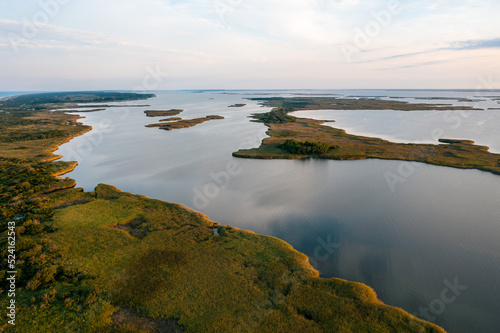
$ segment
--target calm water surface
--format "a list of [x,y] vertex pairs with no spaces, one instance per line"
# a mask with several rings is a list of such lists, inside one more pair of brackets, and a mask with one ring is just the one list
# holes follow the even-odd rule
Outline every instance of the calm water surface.
[[[497,332],[500,325],[498,305],[500,297],[500,176],[474,170],[462,170],[421,164],[379,160],[343,161],[306,160],[302,161],[235,159],[230,154],[240,148],[258,147],[267,130],[264,124],[249,122],[249,114],[270,110],[244,98],[256,95],[331,94],[357,96],[402,97],[398,100],[492,107],[497,101],[491,98],[470,103],[435,100],[415,100],[410,97],[474,97],[478,93],[455,91],[372,91],[220,92],[210,91],[201,93],[185,92],[157,92],[157,98],[146,101],[153,106],[145,108],[110,108],[106,111],[83,114],[82,122],[93,126],[94,130],[62,146],[56,153],[63,155],[63,160],[78,160],[79,166],[69,175],[88,191],[101,182],[114,185],[123,190],[182,204],[206,214],[215,221],[283,239],[311,258],[311,263],[326,277],[337,277],[365,283],[374,288],[381,300],[441,325],[451,332]],[[471,139],[500,151],[500,113],[491,110],[466,113],[449,113],[447,117],[460,116],[461,124],[444,119],[442,112],[350,111],[305,111],[300,114],[339,121],[333,125],[356,133],[388,138],[401,142],[436,142],[431,133],[437,129],[446,137]],[[145,117],[143,110],[183,108],[182,118],[191,118],[215,114],[224,116],[225,120],[214,120],[191,128],[169,131],[143,127],[160,119]],[[451,283],[460,285],[455,294],[445,292],[446,299],[442,299],[443,290]],[[401,181],[390,185],[386,175],[399,175]],[[244,108],[227,108],[233,103],[247,103]],[[139,101],[124,104],[144,104]]]

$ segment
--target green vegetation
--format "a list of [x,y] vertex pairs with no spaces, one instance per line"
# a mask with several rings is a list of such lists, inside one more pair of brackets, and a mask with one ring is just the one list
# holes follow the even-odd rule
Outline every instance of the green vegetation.
[[160,122],[163,122],[176,121],[182,120],[182,118],[178,117],[170,117],[172,118],[161,119]]
[[185,110],[177,109],[172,109],[168,110],[148,110],[144,111],[147,117],[165,117],[174,116],[179,114],[183,112]]
[[284,143],[279,145],[279,148],[281,148],[292,154],[307,155],[320,155],[324,154],[331,149],[335,149],[339,146],[331,146],[325,143],[314,142],[306,141],[304,142],[296,141],[292,139],[287,139]]
[[283,108],[279,108],[271,111],[267,113],[261,114],[255,114],[254,117],[257,121],[262,122],[267,124],[276,123],[286,123],[295,122],[297,118],[290,116],[288,116],[287,113],[288,111],[283,110]]
[[[56,105],[46,105],[46,110],[40,104],[52,99],[47,93],[42,96],[32,95],[33,104],[29,104],[30,99],[26,96],[9,98],[8,103],[1,101],[3,111],[0,115],[0,251],[1,258],[0,271],[1,306],[6,306],[8,285],[6,280],[7,264],[7,254],[11,254],[7,248],[7,221],[16,221],[15,237],[16,241],[16,305],[18,309],[15,329],[3,320],[0,327],[1,331],[32,332],[77,331],[72,321],[81,317],[84,321],[89,310],[99,308],[104,310],[96,316],[106,315],[106,310],[100,306],[94,296],[92,287],[84,283],[89,277],[79,269],[74,269],[65,258],[62,258],[57,245],[49,239],[49,235],[56,231],[52,221],[56,208],[71,204],[84,202],[89,199],[81,189],[74,189],[75,181],[69,178],[61,179],[56,176],[70,171],[76,166],[76,162],[48,162],[58,157],[53,155],[52,151],[72,137],[90,130],[88,126],[77,125],[78,116],[48,111]],[[59,102],[62,95],[56,93],[53,100]],[[66,100],[72,101],[74,96],[69,94]],[[116,100],[121,100],[120,94],[116,94]],[[93,324],[90,320],[89,329]],[[102,98],[97,93],[96,98]],[[108,94],[108,100],[113,100]]]
[[[324,121],[287,116],[295,119],[291,122],[265,122],[269,129],[267,133],[270,137],[264,139],[259,148],[240,150],[232,156],[244,158],[275,159],[285,159],[304,158],[308,155],[297,154],[283,145],[288,139],[303,142],[310,141],[336,147],[318,156],[324,158],[342,160],[351,160],[372,158],[385,159],[415,161],[437,165],[470,169],[477,169],[493,173],[500,174],[500,155],[487,152],[489,147],[474,145],[474,141],[442,139],[439,141],[446,144],[433,145],[429,144],[409,144],[393,143],[382,139],[351,135],[342,130],[322,125]],[[336,99],[328,98],[292,98],[299,109],[325,109],[326,100],[330,102]],[[373,100],[373,104],[383,109],[396,108],[406,111],[422,107],[406,103],[389,101],[387,105],[380,104],[386,101]],[[282,99],[273,98],[271,99],[263,99],[266,105],[276,105],[278,108],[266,114],[253,116],[256,120],[268,119],[273,112],[277,111],[282,112]],[[366,109],[369,102],[365,100],[352,100],[350,106],[355,109],[356,101],[359,101],[359,108]],[[287,109],[294,111],[294,107],[290,108],[291,102],[286,101]]]
[[333,97],[296,97],[292,98],[273,97],[269,98],[250,98],[262,102],[264,105],[273,107],[277,110],[282,110],[288,112],[302,110],[338,109],[343,110],[375,110],[386,109],[406,111],[427,110],[483,110],[464,106],[454,106],[443,104],[430,104],[414,103],[368,98],[344,99]]
[[[0,289],[7,290],[7,222],[16,218],[16,267],[17,272],[16,307],[16,328],[3,322],[0,330],[7,332],[151,332],[168,327],[173,331],[198,332],[235,332],[240,331],[275,332],[444,332],[441,328],[418,319],[399,309],[387,306],[378,301],[373,290],[364,285],[337,279],[321,279],[308,263],[308,258],[281,240],[217,224],[204,215],[181,206],[123,192],[112,186],[101,184],[91,193],[74,187],[74,180],[56,177],[76,166],[75,162],[47,162],[55,157],[50,153],[57,145],[90,129],[75,122],[78,117],[46,110],[26,111],[21,106],[2,119],[24,133],[35,135],[52,130],[63,130],[67,136],[24,141],[0,142],[0,205],[2,222],[0,226]],[[6,309],[8,298],[4,291],[0,297],[0,307]],[[213,233],[213,227],[218,227],[219,236]]]
[[[258,235],[227,226],[219,226],[219,235],[214,235],[212,228],[218,226],[205,216],[178,205],[124,193],[111,186],[101,184],[96,188],[93,200],[84,204],[71,206],[57,211],[54,217],[54,226],[58,231],[51,234],[50,239],[59,246],[62,255],[93,278],[90,284],[106,295],[101,301],[111,309],[133,307],[145,317],[157,320],[175,319],[185,332],[233,332],[250,328],[257,332],[318,332],[331,331],[354,332],[373,331],[384,332],[400,331],[419,332],[419,328],[431,332],[443,332],[439,328],[416,319],[401,310],[383,305],[368,286],[336,279],[321,279],[309,265],[306,256],[297,252],[284,242],[272,237]],[[141,238],[115,227],[132,223],[146,235]]]
[[49,138],[53,138],[66,137],[67,135],[66,131],[60,130],[48,130],[44,131],[35,133],[30,132],[18,133],[8,136],[3,136],[2,139],[3,142],[12,142],[23,141],[40,140]]
[[120,93],[112,92],[59,92],[55,93],[46,93],[22,95],[5,98],[0,102],[0,107],[4,107],[8,108],[13,107],[18,107],[22,108],[28,105],[33,108],[38,109],[44,109],[47,103],[48,104],[79,103],[98,102],[111,102],[148,99],[147,98],[155,97],[154,94]]
[[148,127],[159,127],[160,129],[169,130],[184,128],[192,127],[210,120],[223,119],[224,119],[224,117],[216,115],[211,115],[202,118],[198,118],[182,120],[175,121],[175,122],[164,123],[150,124],[145,126]]

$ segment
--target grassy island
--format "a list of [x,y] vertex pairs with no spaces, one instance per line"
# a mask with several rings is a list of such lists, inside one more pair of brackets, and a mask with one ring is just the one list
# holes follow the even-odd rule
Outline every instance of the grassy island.
[[147,117],[168,117],[177,115],[183,112],[185,110],[177,109],[171,109],[169,110],[148,110],[144,111]]
[[387,109],[405,111],[415,111],[436,110],[440,111],[453,110],[483,110],[465,106],[454,106],[446,104],[433,104],[413,103],[397,101],[368,98],[354,98],[318,97],[295,97],[291,98],[275,97],[267,98],[250,98],[250,100],[254,100],[262,102],[266,106],[270,106],[287,112],[303,110],[320,110],[324,109],[349,110],[382,110]]
[[[77,166],[75,162],[52,161],[55,157],[52,152],[57,146],[91,129],[78,123],[75,115],[49,111],[54,105],[38,108],[35,95],[30,99],[26,95],[16,107],[16,98],[9,99],[9,107],[0,104],[0,124],[2,128],[0,139],[0,187],[1,231],[0,306],[5,309],[9,301],[5,291],[9,290],[7,271],[12,269],[6,260],[9,253],[7,245],[8,221],[15,221],[16,256],[16,328],[2,321],[0,329],[5,332],[108,332],[129,333],[169,331],[179,332],[445,332],[440,327],[416,318],[402,310],[382,304],[372,289],[365,285],[338,279],[322,279],[309,264],[307,257],[279,239],[220,225],[206,216],[179,205],[122,192],[113,186],[101,184],[91,193],[75,187],[73,179],[57,177]],[[291,142],[290,147],[303,145]]]
[[[343,130],[322,125],[325,121],[292,117],[288,115],[290,111],[334,108],[343,109],[347,104],[349,109],[392,109],[406,111],[421,110],[424,105],[401,102],[374,100],[343,100],[334,106],[332,101],[340,101],[334,98],[266,98],[261,100],[266,105],[275,107],[271,112],[253,115],[254,121],[264,122],[269,128],[268,133],[269,137],[264,140],[259,148],[240,150],[232,155],[236,157],[267,159],[292,159],[313,157],[341,160],[351,160],[372,158],[414,161],[437,165],[470,169],[477,169],[493,173],[500,174],[500,154],[488,153],[488,147],[475,145],[473,141],[467,140],[459,140],[441,139],[439,145],[427,144],[408,144],[394,143],[381,139],[348,134]],[[288,140],[294,140],[298,142],[313,142],[336,147],[336,149],[329,149],[321,153],[295,152],[285,149],[283,145]],[[439,109],[439,106],[424,104],[429,109]],[[441,106],[442,108],[455,110],[455,107]]]
[[[168,130],[169,130],[192,127],[210,120],[223,119],[224,119],[224,117],[216,115],[212,115],[201,118],[198,118],[182,120],[178,120],[176,121],[159,123],[146,125],[146,127],[157,127],[161,129]],[[168,120],[164,120],[162,121],[166,121]]]
[[167,118],[159,120],[161,122],[177,121],[182,120],[182,118],[178,117],[170,117],[172,118]]

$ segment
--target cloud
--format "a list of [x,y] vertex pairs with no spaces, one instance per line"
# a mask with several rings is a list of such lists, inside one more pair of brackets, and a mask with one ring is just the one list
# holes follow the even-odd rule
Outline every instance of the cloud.
[[[474,40],[462,41],[458,41],[450,43],[446,46],[425,50],[396,54],[380,58],[355,62],[360,64],[363,63],[371,63],[378,62],[389,61],[397,59],[414,57],[419,56],[425,54],[429,55],[432,54],[436,54],[445,51],[460,51],[475,50],[496,48],[500,48],[500,38],[496,38],[492,39]],[[429,61],[422,64],[413,65],[398,67],[396,68],[404,68],[415,67],[434,63],[434,61]]]
[[438,60],[434,61],[430,61],[418,63],[414,63],[414,64],[400,66],[389,68],[382,68],[378,70],[393,70],[402,69],[413,68],[417,67],[428,66],[438,64],[446,63],[450,60]]
[[131,42],[123,38],[107,34],[79,30],[48,24],[37,24],[34,28],[24,22],[2,19],[0,17],[0,29],[3,33],[0,36],[0,49],[15,51],[16,47],[20,49],[24,48],[34,51],[52,50],[78,52],[98,52],[110,54],[125,54],[129,56],[142,53],[146,56],[154,54],[163,56],[172,55],[188,57],[192,60],[195,58],[199,59],[217,57],[217,58],[226,59],[231,58],[223,55],[215,56],[197,51],[186,50]]
[[[69,76],[91,80],[93,76],[116,82],[122,87],[124,78],[142,79],[141,69],[149,65],[160,65],[180,82],[192,82],[193,87],[201,84],[194,77],[226,83],[227,88],[237,83],[241,86],[250,79],[264,83],[276,78],[280,85],[318,85],[322,79],[325,87],[348,85],[364,85],[373,77],[374,86],[392,85],[391,80],[413,82],[412,78],[400,76],[396,71],[383,73],[388,77],[381,78],[379,68],[395,69],[415,67],[424,82],[426,75],[435,77],[429,83],[451,81],[452,75],[476,78],[478,69],[487,72],[495,71],[497,49],[500,45],[500,27],[496,22],[500,2],[495,0],[400,0],[404,8],[375,36],[371,36],[371,43],[356,53],[352,63],[347,64],[338,45],[352,44],[358,31],[364,31],[377,20],[373,14],[388,10],[388,0],[145,0],[139,3],[135,0],[73,0],[46,24],[38,24],[34,33],[29,32],[30,17],[42,8],[34,0],[28,7],[20,2],[0,2],[0,70],[5,85],[19,77],[19,87],[35,78],[42,82],[45,77],[64,78]],[[469,55],[486,57],[465,63],[463,59]],[[446,58],[450,65],[430,66]],[[462,70],[453,72],[453,66],[459,66]],[[13,45],[18,47],[18,54],[13,51]]]
[[500,48],[500,38],[494,38],[494,39],[472,40],[467,41],[463,41],[452,43],[451,47],[448,49],[457,50],[470,50],[490,48]]
[[18,46],[45,47],[72,47],[76,46],[99,47],[107,46],[112,47],[123,45],[123,42],[119,39],[109,35],[66,28],[49,24],[34,24],[28,21],[22,22],[4,19],[0,19],[0,31],[5,32],[0,35],[0,41],[6,42],[12,46],[17,43]]
[[435,50],[416,51],[418,52],[405,53],[397,54],[381,58],[363,61],[355,62],[358,63],[366,63],[379,62],[383,61],[392,60],[400,58],[411,57],[424,54],[432,53],[443,49],[433,49]]

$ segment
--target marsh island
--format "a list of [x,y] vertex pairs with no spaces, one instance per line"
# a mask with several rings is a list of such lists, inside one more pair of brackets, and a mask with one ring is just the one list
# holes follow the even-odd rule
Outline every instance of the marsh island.
[[[390,109],[404,111],[431,110],[476,110],[472,108],[426,104],[413,104],[405,102],[389,101],[374,99],[342,99],[323,97],[319,98],[263,98],[253,99],[273,108],[270,112],[252,115],[254,121],[263,122],[269,127],[268,133],[269,137],[264,139],[260,147],[252,149],[243,149],[233,153],[234,157],[247,158],[272,159],[297,159],[313,157],[328,159],[345,160],[352,160],[373,158],[384,159],[414,161],[437,165],[469,169],[477,169],[493,173],[500,174],[500,155],[488,152],[488,147],[475,145],[473,141],[467,140],[451,140],[447,138],[442,138],[439,145],[427,144],[407,144],[395,143],[376,138],[352,135],[343,130],[324,126],[325,121],[294,117],[287,114],[293,111],[331,109],[364,110]],[[298,152],[285,149],[283,145],[288,140],[294,140],[298,142],[313,142],[317,144],[323,144],[336,148],[318,152]]]
[[163,123],[158,123],[146,125],[146,127],[157,127],[164,130],[170,130],[184,128],[192,127],[210,120],[224,119],[224,117],[216,115],[212,115],[200,118],[188,119],[183,120],[179,118],[175,118],[159,120]]
[[177,115],[183,112],[185,110],[177,109],[171,109],[169,110],[148,110],[144,111],[147,117],[168,117]]

